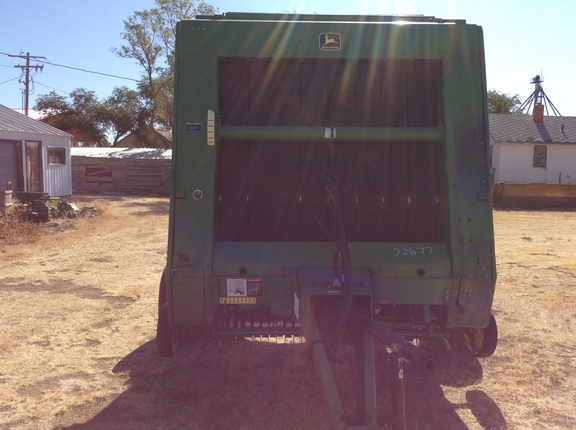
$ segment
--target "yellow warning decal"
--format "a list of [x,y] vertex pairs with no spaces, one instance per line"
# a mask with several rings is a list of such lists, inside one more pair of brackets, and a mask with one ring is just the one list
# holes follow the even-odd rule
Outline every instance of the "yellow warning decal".
[[256,297],[220,297],[220,304],[256,304]]

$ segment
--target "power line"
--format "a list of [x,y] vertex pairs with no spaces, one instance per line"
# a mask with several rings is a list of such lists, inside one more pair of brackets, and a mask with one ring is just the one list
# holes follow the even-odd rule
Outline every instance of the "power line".
[[49,65],[61,67],[69,69],[76,70],[88,73],[96,74],[121,79],[128,80],[136,82],[139,82],[139,80],[131,78],[100,72],[87,70],[85,69],[68,66],[54,63],[47,61],[35,60],[41,63],[47,64]]
[[71,94],[67,91],[62,90],[46,85],[39,82],[35,80],[35,84],[51,89],[56,91],[64,93],[69,95]]
[[[139,82],[139,80],[131,78],[84,69],[50,62],[44,56],[31,56],[29,52],[24,55],[9,54],[1,51],[0,54],[6,55],[13,58],[19,58],[26,59],[26,64],[13,66],[13,67],[20,68],[25,72],[25,78],[24,82],[25,88],[24,92],[25,98],[25,115],[28,115],[28,109],[30,90],[30,70],[41,71],[43,70],[45,64],[89,73],[121,79]],[[31,59],[38,63],[42,63],[42,65],[31,65],[30,62]],[[2,82],[5,83],[17,79],[17,78]],[[62,91],[54,88],[52,88],[58,91]],[[42,61],[41,59],[45,60],[47,61]],[[34,85],[33,79],[32,84]]]
[[27,52],[26,55],[18,55],[6,54],[9,56],[15,58],[19,58],[26,59],[26,65],[17,65],[13,67],[20,68],[25,74],[25,78],[24,82],[25,88],[25,115],[28,116],[29,101],[30,89],[30,70],[32,69],[36,71],[42,71],[44,66],[42,65],[31,65],[30,62],[31,59],[36,61],[40,58],[46,58],[42,56],[31,56],[29,52]]
[[[95,71],[70,66],[54,63],[48,61],[36,60],[35,61],[46,64],[54,66],[66,68],[74,70],[83,71],[81,72],[96,74],[121,79],[128,80],[136,82],[140,82],[138,79],[130,78],[117,75],[111,74]],[[9,54],[4,52],[0,52],[0,54],[6,55],[12,57],[17,57],[19,56]],[[37,57],[40,58],[46,58],[44,57]]]
[[13,78],[2,82],[0,82],[0,85],[13,81],[17,79],[20,79],[20,77],[15,77],[17,78]]

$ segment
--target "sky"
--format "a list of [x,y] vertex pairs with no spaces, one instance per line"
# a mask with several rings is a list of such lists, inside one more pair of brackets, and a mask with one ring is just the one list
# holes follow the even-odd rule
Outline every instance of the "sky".
[[[350,15],[364,14],[383,15],[414,14],[449,19],[464,19],[468,23],[482,26],[484,34],[488,89],[511,95],[518,94],[523,102],[535,89],[530,80],[537,74],[544,77],[544,92],[563,116],[576,116],[576,58],[574,45],[576,40],[576,2],[563,0],[486,0],[480,1],[458,0],[361,0],[349,1],[327,0],[207,0],[221,12],[258,12],[281,13],[287,12]],[[155,0],[0,0],[0,104],[13,108],[23,108],[22,69],[14,66],[25,65],[26,59],[11,57],[5,54],[37,56],[45,64],[42,71],[33,72],[29,108],[33,108],[37,97],[53,90],[64,96],[78,88],[92,89],[100,100],[110,95],[114,87],[125,86],[134,89],[142,71],[134,60],[117,57],[111,50],[125,43],[121,37],[125,20],[135,12],[152,8]],[[31,60],[32,65],[42,65]]]

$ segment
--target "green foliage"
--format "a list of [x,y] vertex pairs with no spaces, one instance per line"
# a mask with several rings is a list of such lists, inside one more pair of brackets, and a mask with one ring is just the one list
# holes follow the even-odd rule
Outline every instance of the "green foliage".
[[149,10],[137,11],[124,22],[124,31],[120,34],[125,43],[111,50],[118,56],[136,60],[141,67],[142,74],[136,90],[131,90],[126,87],[116,87],[108,98],[99,101],[94,92],[81,88],[75,90],[67,97],[59,95],[54,91],[38,97],[35,109],[41,111],[44,117],[43,121],[62,130],[72,133],[80,133],[85,144],[91,146],[109,146],[107,136],[110,136],[112,147],[116,145],[121,138],[133,132],[137,135],[142,145],[153,147],[158,141],[155,130],[171,130],[173,113],[174,50],[177,21],[191,19],[200,14],[204,15],[218,13],[217,9],[203,1],[183,0],[155,0],[155,7]]
[[141,118],[146,116],[146,108],[143,104],[138,91],[131,90],[124,86],[114,88],[113,92],[109,97],[104,100],[101,115],[102,122],[105,124],[112,138],[112,146],[116,146],[119,140],[131,132],[137,130]]
[[490,90],[492,91],[488,91],[488,105],[490,113],[513,113],[521,104],[521,100],[518,94],[511,95],[499,92],[495,90]]
[[102,101],[97,98],[94,92],[82,88],[74,90],[68,97],[59,96],[53,91],[46,95],[39,96],[35,108],[42,112],[43,116],[42,121],[64,131],[77,135],[86,146],[110,146],[107,136],[111,136],[112,146],[116,146],[119,140],[132,132],[140,132],[146,136],[148,128],[145,119],[150,116],[147,106],[143,104],[143,99],[138,91],[129,89],[125,87],[116,87],[110,96]]
[[105,125],[101,122],[103,108],[94,91],[90,91],[84,88],[78,88],[70,93],[68,98],[61,96],[52,91],[48,94],[39,96],[36,103],[35,108],[43,113],[43,117],[42,121],[64,131],[74,134],[79,134],[86,144],[94,146],[104,146],[107,142]]
[[142,120],[149,129],[158,128],[166,130],[170,130],[172,126],[172,110],[174,69],[175,65],[174,56],[176,25],[181,20],[190,19],[199,14],[214,14],[218,10],[204,1],[182,0],[155,0],[155,7],[149,10],[137,11],[124,22],[124,30],[121,35],[125,42],[121,47],[111,49],[117,55],[124,58],[135,59],[142,68],[141,80],[138,86],[143,102],[147,107],[147,118],[140,118],[140,132],[144,131]]

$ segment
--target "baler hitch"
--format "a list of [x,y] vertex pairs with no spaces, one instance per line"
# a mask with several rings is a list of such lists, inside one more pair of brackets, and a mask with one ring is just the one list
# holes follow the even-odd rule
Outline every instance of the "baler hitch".
[[390,357],[390,363],[392,372],[391,379],[391,394],[393,414],[393,428],[396,430],[406,430],[405,396],[404,375],[404,362],[412,362],[422,367],[427,370],[433,370],[435,366],[435,360],[431,354],[396,334],[390,330],[380,325],[365,315],[354,310],[351,315],[351,322],[359,326],[366,332],[385,345],[391,350]]
[[351,315],[351,322],[360,326],[363,330],[388,347],[395,353],[400,355],[405,361],[412,362],[423,367],[425,370],[433,370],[435,366],[435,359],[426,351],[394,333],[360,312],[353,311]]
[[330,366],[328,354],[321,336],[316,319],[313,314],[307,313],[302,327],[311,349],[315,369],[326,400],[333,416],[335,427],[339,429],[377,429],[376,383],[374,339],[383,343],[390,351],[390,360],[392,372],[392,382],[391,386],[393,413],[393,430],[406,430],[405,405],[404,374],[404,362],[412,362],[428,370],[432,370],[435,366],[435,359],[427,352],[374,321],[369,317],[355,310],[351,310],[349,321],[348,330],[353,332],[352,345],[355,351],[357,379],[355,416],[351,417],[346,413]]

